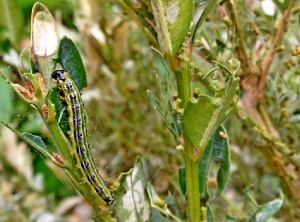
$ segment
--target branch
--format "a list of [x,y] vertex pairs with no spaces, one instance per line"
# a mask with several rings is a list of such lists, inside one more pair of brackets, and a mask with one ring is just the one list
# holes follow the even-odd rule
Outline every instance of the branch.
[[268,77],[269,70],[275,54],[276,53],[275,49],[279,44],[286,30],[289,20],[292,10],[294,4],[294,0],[290,0],[288,7],[285,11],[281,19],[278,30],[276,34],[273,42],[271,42],[271,46],[269,50],[265,55],[262,61],[261,73],[261,77],[258,86],[258,100],[261,101],[264,97],[264,91],[267,75]]

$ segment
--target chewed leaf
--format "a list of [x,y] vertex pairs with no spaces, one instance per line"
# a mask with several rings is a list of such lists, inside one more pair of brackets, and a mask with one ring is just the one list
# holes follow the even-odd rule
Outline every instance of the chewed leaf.
[[168,54],[166,55],[174,56],[179,48],[183,42],[191,22],[193,14],[193,1],[191,0],[182,1],[178,0],[152,0],[151,3],[157,29],[158,41],[163,52],[163,54]]
[[208,144],[204,151],[203,156],[201,160],[198,165],[199,180],[200,192],[201,197],[206,198],[208,201],[209,195],[207,189],[207,183],[210,166],[212,161],[218,161],[220,166],[217,172],[217,177],[218,187],[216,193],[213,195],[216,197],[221,193],[225,186],[227,182],[229,176],[230,170],[230,164],[229,147],[228,138],[226,134],[226,129],[221,125],[217,130]]
[[188,103],[184,111],[183,119],[182,120],[183,124],[183,128],[195,146],[199,147],[199,159],[200,159],[206,146],[213,135],[228,115],[234,108],[238,100],[239,94],[239,77],[230,76],[224,87],[216,90],[214,98],[209,96],[201,94],[200,95],[197,102],[195,103],[191,101]]
[[3,124],[15,133],[22,139],[32,146],[36,151],[37,151],[43,156],[51,160],[52,158],[51,154],[49,153],[45,144],[41,138],[37,136],[27,133],[21,133],[17,131],[17,130],[12,127],[7,123],[1,120],[0,120],[2,124]]
[[[203,203],[207,202],[210,197],[207,186],[208,182],[208,176],[210,168],[212,162],[215,161],[219,162],[219,168],[217,171],[217,179],[218,187],[214,195],[215,198],[220,195],[226,184],[229,177],[230,169],[230,160],[228,139],[226,135],[226,129],[221,125],[217,130],[208,144],[204,152],[201,160],[198,164],[199,186],[199,192],[201,196]],[[184,195],[186,194],[186,189],[185,168],[183,167],[178,170],[179,176],[179,183],[181,190]]]
[[121,174],[119,179],[120,187],[115,195],[115,203],[114,205],[116,216],[119,221],[129,222],[134,221],[148,221],[150,217],[150,206],[146,191],[147,181],[144,174],[143,169],[142,163],[140,159],[141,158],[137,158],[136,163],[133,169],[126,173]]
[[283,197],[281,194],[281,197],[274,200],[270,202],[259,207],[258,207],[257,211],[253,214],[249,221],[250,222],[265,222],[273,216],[281,207],[283,203]]

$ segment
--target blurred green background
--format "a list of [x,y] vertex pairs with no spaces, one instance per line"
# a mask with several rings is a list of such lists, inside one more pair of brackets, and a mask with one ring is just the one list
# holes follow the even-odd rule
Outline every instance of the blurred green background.
[[[150,89],[160,101],[162,107],[166,108],[176,92],[174,85],[174,77],[151,46],[145,34],[115,1],[104,0],[74,1],[46,0],[41,2],[47,6],[56,21],[57,32],[60,37],[66,35],[74,41],[81,53],[88,75],[88,87],[82,91],[90,122],[89,133],[94,160],[100,171],[109,184],[117,180],[119,174],[127,171],[133,166],[137,155],[141,156],[147,176],[161,196],[165,197],[171,191],[184,211],[183,200],[177,180],[177,171],[183,160],[175,148],[178,144],[169,132],[147,95],[146,90]],[[52,218],[56,221],[87,221],[90,215],[90,210],[84,200],[77,197],[75,191],[68,189],[65,185],[63,173],[45,161],[9,130],[0,125],[1,132],[0,157],[0,221],[35,221],[42,218]],[[241,221],[246,221],[256,208],[245,193],[243,189],[253,186],[250,192],[260,205],[278,197],[282,189],[273,166],[273,157],[263,152],[266,143],[250,124],[243,120],[237,111],[227,119],[225,124],[231,142],[231,175],[229,183],[222,196],[213,202],[216,221],[224,221],[225,215],[230,214],[237,217]],[[284,142],[296,152],[299,152],[299,97],[300,91],[299,82],[299,59],[291,57],[290,51],[299,43],[299,14],[295,13],[292,17],[291,23],[282,44],[285,48],[274,59],[267,83],[265,100],[268,113]],[[24,49],[30,45],[30,22],[31,8],[35,2],[27,0],[0,0],[0,67],[12,82],[22,84],[19,73],[29,72],[29,54]],[[0,119],[7,121],[20,131],[40,135],[47,141],[48,133],[38,115],[33,108],[20,101],[4,81],[0,78]],[[266,15],[258,0],[238,4],[241,20],[244,26],[249,50],[254,54],[259,40],[264,43],[273,32],[280,9],[275,7],[276,15]],[[226,61],[233,57],[233,48],[226,45],[224,35],[228,34],[227,25],[216,13],[212,13],[204,26],[203,37],[208,41],[214,42],[214,48],[198,52],[203,57],[194,61],[206,71],[211,67],[206,61],[211,57]],[[277,221],[285,221],[294,217],[295,213],[294,205],[287,203],[277,215]],[[212,190],[216,182],[212,172],[210,183]],[[256,33],[250,22],[254,22],[261,33]],[[244,6],[252,3],[251,10],[245,10]],[[261,62],[258,54],[255,62]]]

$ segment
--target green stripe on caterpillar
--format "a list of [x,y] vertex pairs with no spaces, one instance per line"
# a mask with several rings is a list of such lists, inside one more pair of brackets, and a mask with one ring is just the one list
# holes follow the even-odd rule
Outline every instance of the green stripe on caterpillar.
[[91,190],[101,197],[107,205],[112,205],[114,200],[111,193],[100,177],[96,169],[93,161],[89,151],[89,145],[87,139],[87,128],[86,130],[87,122],[85,112],[81,98],[80,93],[72,79],[69,77],[68,73],[63,70],[57,70],[52,73],[52,78],[56,80],[57,87],[60,92],[61,98],[66,104],[68,113],[69,132],[68,132],[71,142],[71,152],[77,163],[76,167],[79,168],[87,183]]

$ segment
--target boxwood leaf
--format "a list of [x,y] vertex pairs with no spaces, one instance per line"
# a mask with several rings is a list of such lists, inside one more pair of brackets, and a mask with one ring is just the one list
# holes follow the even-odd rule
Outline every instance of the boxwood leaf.
[[179,48],[183,42],[190,25],[192,19],[193,13],[193,6],[194,4],[192,0],[187,0],[183,1],[177,0],[152,0],[151,3],[156,25],[158,41],[163,53],[172,56],[174,56]]
[[27,133],[22,133],[18,131],[11,126],[7,123],[2,120],[0,120],[3,125],[4,125],[15,133],[22,139],[32,146],[36,151],[44,157],[45,157],[51,160],[52,158],[51,154],[49,153],[47,148],[45,144],[42,139],[38,136]]
[[71,78],[75,83],[78,89],[79,90],[80,90],[87,86],[87,82],[86,73],[80,54],[76,46],[72,40],[66,37],[63,37],[60,41],[59,49],[58,58],[56,61],[61,64],[64,70],[68,72]]

